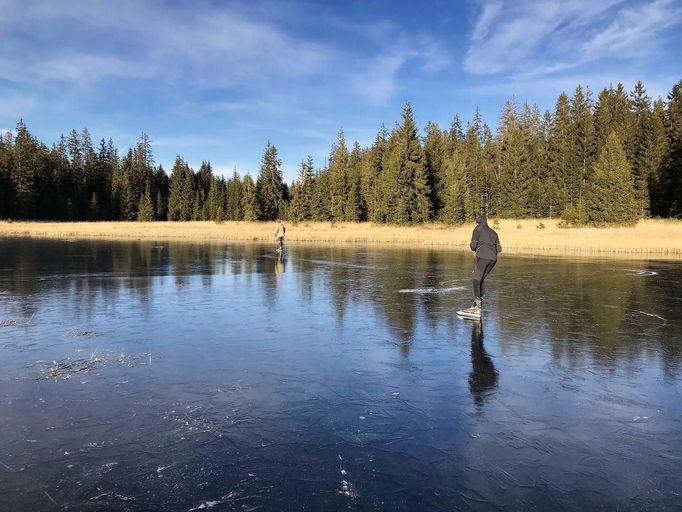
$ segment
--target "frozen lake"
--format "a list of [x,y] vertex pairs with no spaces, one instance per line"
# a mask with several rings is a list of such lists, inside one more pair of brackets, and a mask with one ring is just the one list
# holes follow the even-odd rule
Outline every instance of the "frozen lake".
[[0,511],[160,511],[407,510],[678,510],[682,503],[682,262],[640,262],[519,257],[503,254],[489,281],[482,325],[455,318],[455,310],[470,303],[471,253],[443,250],[291,245],[281,261],[269,246],[251,245],[3,239],[0,244]]

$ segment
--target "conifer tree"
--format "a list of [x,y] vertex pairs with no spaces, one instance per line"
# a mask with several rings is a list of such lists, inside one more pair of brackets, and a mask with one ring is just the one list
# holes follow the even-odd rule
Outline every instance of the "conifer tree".
[[374,222],[382,222],[384,219],[384,212],[378,208],[380,201],[379,177],[382,173],[382,164],[387,145],[388,133],[383,123],[379,130],[372,146],[364,156],[362,164],[361,181],[361,199],[367,220]]
[[232,220],[243,220],[242,181],[235,167],[232,177],[228,181],[226,187],[227,219]]
[[312,215],[314,220],[321,221],[327,221],[331,220],[331,208],[329,200],[329,177],[328,172],[317,172],[313,182],[312,193]]
[[150,193],[149,187],[147,187],[144,192],[140,201],[139,206],[139,210],[137,216],[137,220],[141,222],[149,222],[154,220],[154,209]]
[[516,218],[528,216],[529,211],[528,202],[529,198],[528,187],[530,183],[529,176],[524,175],[524,162],[525,158],[522,134],[518,120],[514,103],[510,101],[505,106],[500,122],[499,135],[498,168],[498,175],[493,202],[493,211],[500,216]]
[[292,220],[297,222],[305,220],[305,214],[303,210],[303,200],[301,192],[301,182],[293,182],[289,189],[291,196],[291,200],[289,205],[288,214],[288,218]]
[[577,200],[577,196],[570,197],[566,184],[566,178],[567,170],[575,169],[579,167],[576,163],[577,152],[574,144],[575,138],[570,116],[570,110],[568,98],[565,93],[561,93],[557,101],[555,110],[549,130],[547,148],[547,173],[543,194],[546,202],[543,209],[542,215],[559,216],[568,205]]
[[594,121],[595,119],[596,152],[599,154],[611,131],[614,131],[626,150],[626,155],[631,162],[633,157],[633,152],[630,148],[634,130],[634,117],[631,110],[631,104],[630,99],[622,84],[619,83],[615,89],[611,86],[602,90],[599,95],[595,110]]
[[571,133],[574,139],[573,146],[575,153],[575,157],[569,160],[569,165],[564,175],[564,180],[569,201],[573,204],[577,203],[584,182],[591,168],[596,157],[595,150],[595,135],[593,113],[593,103],[590,89],[586,88],[584,93],[582,86],[578,85],[570,102],[569,112],[571,123]]
[[641,217],[645,217],[649,215],[650,208],[649,185],[651,170],[647,161],[647,150],[650,144],[650,140],[653,135],[652,128],[651,98],[647,95],[643,83],[638,81],[631,95],[631,101],[634,117],[635,126],[634,135],[631,141],[633,145],[631,165],[634,178],[639,212]]
[[468,211],[472,209],[471,205],[467,204],[471,197],[471,193],[468,187],[466,176],[465,159],[464,148],[457,148],[447,158],[443,164],[443,188],[442,193],[443,203],[440,218],[443,222],[450,224],[459,224],[464,222],[468,216]]
[[411,105],[408,101],[403,107],[402,114],[403,122],[392,133],[384,169],[386,175],[384,181],[388,191],[388,212],[387,221],[397,224],[420,223],[430,220],[432,212],[430,198],[431,192],[428,183],[425,166],[425,155],[419,139]]
[[[464,169],[464,187],[459,187],[464,189],[465,198],[464,205],[465,205],[464,212],[465,219],[474,219],[479,212],[477,205],[480,201],[480,197],[484,194],[488,185],[486,175],[486,157],[484,157],[482,144],[484,136],[484,129],[480,109],[477,107],[473,118],[467,126],[466,132],[462,145],[462,154]],[[492,160],[491,147],[488,147],[490,160]],[[486,138],[489,141],[491,137]]]
[[100,210],[99,203],[97,197],[97,193],[93,192],[90,200],[88,212],[88,220],[95,221],[100,219]]
[[682,218],[682,79],[674,85],[668,97],[667,120],[668,144],[668,154],[665,165],[664,184],[669,192],[670,202],[670,209],[668,214],[673,217]]
[[167,219],[167,211],[165,202],[162,194],[160,190],[157,190],[154,206],[155,216],[155,220],[161,221]]
[[344,131],[340,130],[337,137],[337,141],[332,145],[329,161],[328,173],[329,175],[329,190],[331,213],[332,220],[342,220],[345,218],[346,204],[350,188],[349,184],[348,173],[349,154],[346,145]]
[[14,191],[12,187],[11,174],[12,163],[11,165],[12,150],[11,135],[8,131],[7,133],[0,133],[0,218],[5,218],[10,217],[13,206]]
[[615,131],[612,131],[604,144],[585,188],[584,195],[585,208],[588,222],[595,225],[614,224],[634,224],[639,216],[634,181],[631,170],[621,143]]
[[191,220],[195,221],[206,220],[205,217],[204,207],[205,199],[204,195],[203,188],[200,187],[193,195],[194,201],[191,212]]
[[387,147],[382,160],[382,171],[379,182],[380,200],[376,206],[381,222],[396,224],[407,224],[411,220],[408,204],[408,196],[410,192],[409,182],[405,173],[401,172],[402,151],[399,127],[395,127],[391,132],[387,143]]
[[543,212],[540,207],[543,191],[542,185],[546,174],[545,142],[544,138],[543,123],[538,105],[532,107],[525,103],[519,118],[519,123],[523,144],[523,156],[521,173],[521,179],[527,180],[527,203],[525,214],[530,216],[541,217]]
[[668,142],[666,130],[666,113],[664,101],[660,98],[654,102],[652,111],[649,121],[649,133],[644,150],[642,165],[647,171],[651,214],[660,217],[666,216],[669,212],[666,208],[665,198],[666,192],[663,187],[665,182],[664,175],[664,166],[668,152]]
[[444,194],[445,180],[445,162],[450,155],[452,146],[449,133],[443,133],[437,124],[428,122],[425,129],[426,135],[424,143],[424,149],[427,179],[431,190],[431,200],[433,207],[433,213],[436,218],[440,217],[440,212],[445,202]]
[[347,173],[347,180],[348,192],[344,206],[344,220],[350,222],[356,222],[360,221],[363,215],[361,208],[361,199],[360,195],[361,187],[361,171],[362,151],[358,143],[355,142],[348,160]]
[[205,220],[210,220],[219,221],[224,220],[225,213],[224,213],[222,201],[223,195],[221,180],[214,176],[212,176],[208,195],[206,203],[206,213]]
[[40,149],[38,141],[31,134],[22,119],[17,125],[16,134],[14,138],[12,164],[10,175],[12,181],[14,194],[15,213],[18,218],[26,219],[35,218],[36,192],[34,187],[36,171],[40,163]]
[[256,185],[260,216],[260,220],[272,220],[281,215],[284,206],[285,196],[285,188],[280,167],[282,162],[279,160],[276,147],[268,141],[266,148],[263,155]]
[[314,166],[312,156],[308,156],[308,158],[300,163],[298,181],[295,188],[291,186],[291,201],[290,205],[291,209],[290,214],[294,220],[301,221],[313,219],[314,172]]
[[168,202],[168,220],[173,221],[178,221],[189,220],[188,216],[190,196],[187,186],[188,179],[187,175],[190,171],[185,161],[178,155],[175,160],[170,179],[170,192]]
[[250,175],[248,173],[244,178],[242,184],[243,185],[242,192],[242,208],[244,221],[255,221],[261,219],[261,213],[259,209],[259,202],[256,185]]

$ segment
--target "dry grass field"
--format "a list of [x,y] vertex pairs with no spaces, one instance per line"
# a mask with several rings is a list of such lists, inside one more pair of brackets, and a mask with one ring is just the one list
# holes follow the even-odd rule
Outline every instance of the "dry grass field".
[[[497,229],[505,252],[525,254],[562,254],[619,257],[682,259],[682,220],[644,220],[634,227],[561,229],[555,219],[533,220],[507,220],[500,220]],[[215,240],[236,241],[274,241],[274,223],[244,222],[225,222],[220,224],[208,222],[87,222],[69,223],[47,222],[0,222],[0,237],[15,236],[62,238],[146,239],[167,239],[197,241]],[[351,223],[307,222],[297,223],[287,222],[287,242],[321,242],[375,244],[395,244],[409,246],[467,247],[473,224],[454,227],[435,224],[407,227]]]

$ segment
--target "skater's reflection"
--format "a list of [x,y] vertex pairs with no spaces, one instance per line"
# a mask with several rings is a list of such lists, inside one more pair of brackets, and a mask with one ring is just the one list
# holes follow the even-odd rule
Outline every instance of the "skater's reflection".
[[275,264],[275,271],[278,275],[285,272],[285,261],[283,253],[279,253]]
[[483,339],[483,325],[481,321],[472,322],[471,347],[471,353],[472,371],[469,378],[469,386],[472,397],[477,406],[482,406],[486,399],[494,393],[497,387],[498,377],[498,373],[490,357],[484,348]]

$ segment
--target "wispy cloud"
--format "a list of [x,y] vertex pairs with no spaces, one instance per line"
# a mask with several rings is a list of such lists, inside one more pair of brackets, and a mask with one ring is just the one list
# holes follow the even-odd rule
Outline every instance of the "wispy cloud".
[[645,53],[651,49],[659,34],[682,21],[682,4],[669,0],[655,0],[653,2],[621,10],[616,18],[603,30],[597,33],[582,45],[582,59],[587,60],[597,59],[605,55],[612,55],[620,53],[628,54],[632,52]]
[[[21,47],[21,52],[0,52],[0,78],[16,83],[67,84],[71,87],[86,88],[111,79],[156,81],[159,91],[181,82],[193,87],[248,87],[254,94],[277,88],[282,90],[305,87],[305,79],[315,79],[329,89],[356,93],[371,103],[386,101],[395,91],[396,72],[406,60],[416,60],[421,71],[428,73],[440,70],[448,63],[446,55],[437,42],[415,33],[409,37],[417,42],[410,47],[392,23],[381,20],[365,23],[349,22],[330,16],[319,19],[331,30],[354,34],[368,43],[363,49],[338,47],[329,39],[302,35],[263,16],[255,16],[235,4],[199,2],[169,6],[159,0],[144,2],[125,0],[114,3],[98,0],[87,2],[65,0],[58,3],[29,0],[3,0],[3,14],[0,29],[7,47]],[[376,63],[381,67],[369,77],[381,81],[376,87],[364,87],[359,77],[372,69]],[[221,106],[224,111],[243,110],[240,102],[227,101]],[[30,40],[39,48],[32,52]],[[390,75],[378,76],[382,70]],[[345,79],[350,86],[342,87]]]
[[442,70],[450,64],[450,58],[444,47],[435,41],[428,38],[411,38],[409,42],[400,40],[388,51],[378,55],[359,67],[351,74],[351,84],[352,88],[371,103],[377,105],[382,105],[389,101],[396,93],[398,88],[398,74],[407,63],[413,64],[426,73],[434,73]]
[[682,6],[676,0],[656,0],[645,2],[630,2],[623,0],[573,0],[565,1],[553,0],[538,2],[531,0],[501,0],[481,6],[464,62],[464,69],[470,73],[480,75],[507,74],[529,74],[542,75],[560,72],[600,59],[632,59],[633,52],[641,55],[653,52],[661,35],[682,20]]

